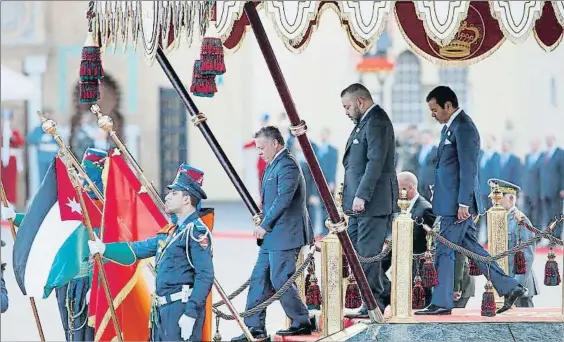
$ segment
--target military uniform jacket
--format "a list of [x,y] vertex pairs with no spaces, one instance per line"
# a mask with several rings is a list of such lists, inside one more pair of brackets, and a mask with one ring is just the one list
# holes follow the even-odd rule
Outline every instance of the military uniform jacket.
[[[128,248],[134,253],[134,260],[155,257],[156,281],[155,291],[157,296],[166,296],[181,292],[183,285],[189,285],[193,288],[185,309],[185,314],[194,318],[198,318],[205,305],[206,299],[210,292],[214,281],[214,271],[212,259],[211,233],[195,212],[178,225],[170,225],[152,238],[137,242],[127,243]],[[124,243],[107,244],[104,257],[124,264],[123,250],[119,252],[112,248]],[[122,254],[121,258],[115,254]]]
[[[526,264],[526,274],[515,274],[514,256],[508,257],[509,276],[514,277],[523,286],[529,290],[529,296],[539,295],[536,278],[533,269],[532,271],[535,253],[535,249],[534,245],[526,247],[523,251],[525,256]],[[524,227],[519,227],[515,214],[518,209],[514,207],[508,211],[508,249],[513,248],[519,244],[528,240],[534,237],[534,233],[533,233]],[[532,224],[527,217],[523,215],[524,222],[530,225]],[[519,241],[519,233],[520,235],[520,243]]]

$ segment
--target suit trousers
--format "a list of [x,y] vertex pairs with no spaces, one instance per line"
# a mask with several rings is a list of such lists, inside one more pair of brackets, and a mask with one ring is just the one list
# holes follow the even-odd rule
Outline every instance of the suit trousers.
[[518,307],[530,308],[534,307],[533,300],[532,302],[532,297],[521,297],[515,302],[515,306]]
[[[253,308],[267,300],[273,293],[273,291],[278,291],[295,272],[297,259],[300,249],[296,249],[284,251],[269,251],[261,248],[251,276],[251,280],[247,297],[246,310]],[[280,302],[288,318],[292,320],[291,327],[310,324],[309,313],[299,295],[297,287],[294,283],[280,299]],[[244,321],[247,326],[252,328],[265,329],[266,309],[260,312],[245,318]]]
[[[445,245],[439,242],[436,248],[435,261],[438,277],[438,284],[433,290],[432,304],[447,309],[452,309],[454,306],[453,298],[454,294],[453,284],[454,278],[455,252]],[[479,244],[476,238],[476,229],[471,218],[459,223],[455,224],[457,217],[453,216],[443,216],[440,225],[440,235],[446,239],[472,252],[481,256],[490,256],[486,250]],[[489,278],[500,296],[504,296],[520,285],[519,282],[513,278],[506,275],[496,262],[489,266]],[[484,276],[488,274],[488,268],[485,264],[477,262]]]
[[[151,330],[151,341],[184,341],[181,337],[181,329],[178,323],[186,308],[186,304],[180,301],[176,301],[166,305],[161,306],[157,309],[158,311],[159,322]],[[202,341],[202,331],[205,318],[205,312],[201,312],[200,316],[195,321],[191,337],[190,336],[189,341]]]
[[[383,216],[353,216],[349,217],[348,228],[348,233],[352,243],[358,255],[365,257],[373,257],[381,252],[386,237],[387,231],[391,230],[392,220],[392,215],[385,215]],[[386,306],[390,304],[391,286],[390,281],[385,272],[382,266],[382,261],[366,264],[360,263],[363,269],[370,287],[374,295],[380,310],[383,312]]]
[[543,227],[547,222],[543,221],[542,202],[540,199],[532,199],[529,197],[524,197],[524,205],[525,213],[533,225],[533,226],[538,227],[538,226]]

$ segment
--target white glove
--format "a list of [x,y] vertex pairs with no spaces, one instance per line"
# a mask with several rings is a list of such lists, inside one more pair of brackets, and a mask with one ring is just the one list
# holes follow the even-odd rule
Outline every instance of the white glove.
[[86,294],[86,304],[88,305],[90,303],[91,289],[89,289]]
[[179,318],[178,324],[181,330],[181,338],[186,341],[191,337],[193,330],[194,325],[195,323],[195,319],[184,314]]
[[88,241],[88,245],[90,250],[90,254],[93,255],[99,253],[101,257],[104,254],[106,247],[104,243],[96,236],[96,238],[94,241],[90,240]]
[[11,208],[10,207],[6,207],[2,205],[1,208],[1,214],[2,220],[8,220],[12,219],[13,220],[16,216],[16,215],[15,211]]

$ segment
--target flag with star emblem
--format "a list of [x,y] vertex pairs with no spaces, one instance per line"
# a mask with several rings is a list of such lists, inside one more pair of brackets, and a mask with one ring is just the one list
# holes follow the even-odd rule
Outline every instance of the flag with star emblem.
[[[13,266],[17,282],[23,294],[41,298],[47,298],[54,288],[65,285],[75,277],[80,271],[81,262],[88,259],[89,253],[87,242],[89,238],[87,229],[83,224],[83,214],[77,193],[71,182],[65,165],[57,156],[50,167],[18,231],[13,250]],[[83,198],[93,227],[99,227],[101,220],[101,212],[83,190]]]

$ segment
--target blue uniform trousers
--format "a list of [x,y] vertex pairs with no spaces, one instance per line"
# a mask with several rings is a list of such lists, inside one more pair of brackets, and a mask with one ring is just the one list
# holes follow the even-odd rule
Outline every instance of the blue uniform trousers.
[[86,294],[90,287],[90,279],[87,277],[77,279],[73,280],[69,283],[61,287],[55,289],[59,310],[67,341],[94,341],[94,328],[88,325],[88,306],[86,303]]
[[[253,308],[268,299],[272,293],[272,289],[277,292],[295,272],[298,254],[300,249],[296,249],[284,251],[269,251],[261,248],[251,276],[251,281],[247,298],[246,310]],[[294,283],[280,299],[280,302],[285,312],[286,316],[292,320],[291,326],[296,327],[309,324],[309,312],[300,298],[296,285]],[[256,314],[245,318],[246,326],[265,330],[266,309]]]
[[[151,330],[151,341],[183,341],[181,337],[181,331],[178,322],[183,314],[187,304],[180,301],[175,302],[158,307],[158,322],[153,323],[153,327]],[[202,312],[196,320],[194,325],[192,334],[189,341],[202,341],[202,331],[205,318],[205,312]]]
[[[436,248],[435,263],[438,274],[438,284],[433,290],[432,303],[443,308],[450,309],[454,307],[453,297],[454,293],[453,283],[454,279],[455,251],[439,242]],[[461,223],[455,224],[457,218],[453,216],[443,216],[440,225],[440,234],[448,240],[472,252],[482,256],[489,256],[489,254],[478,242],[476,238],[476,229],[472,218],[466,220]],[[504,273],[497,263],[493,263],[489,268],[490,279],[494,287],[500,296],[506,295],[519,285],[518,281]],[[488,270],[486,265],[482,263],[477,263],[484,275],[488,275]]]

